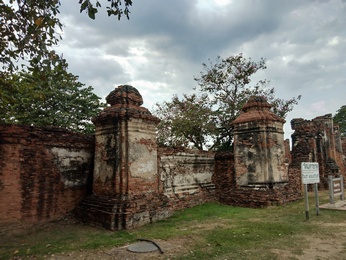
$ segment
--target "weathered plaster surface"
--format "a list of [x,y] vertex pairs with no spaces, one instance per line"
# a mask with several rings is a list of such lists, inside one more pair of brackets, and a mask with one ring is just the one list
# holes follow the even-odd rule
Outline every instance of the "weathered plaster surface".
[[144,125],[142,120],[131,120],[129,123],[129,131],[128,135],[129,141],[129,169],[132,177],[142,178],[149,180],[154,180],[157,175],[157,154],[156,133],[156,129],[154,125],[149,125],[143,129],[140,127]]
[[83,186],[87,185],[87,181],[89,177],[90,171],[90,163],[92,160],[93,155],[88,150],[84,149],[71,149],[56,147],[50,149],[55,158],[54,160],[59,170],[61,176],[61,180],[67,188],[74,187]]
[[269,110],[271,106],[262,97],[254,97],[245,104],[243,109],[243,113],[231,123],[234,127],[234,146],[235,172],[237,180],[237,185],[243,186],[245,185],[262,184],[284,182],[288,182],[288,177],[285,150],[283,127],[284,120]]
[[203,187],[212,185],[211,179],[213,174],[214,160],[213,155],[209,154],[177,153],[173,155],[162,155],[160,162],[160,178],[164,185],[164,192],[166,195],[171,194],[187,193],[192,194],[199,192],[200,188]]

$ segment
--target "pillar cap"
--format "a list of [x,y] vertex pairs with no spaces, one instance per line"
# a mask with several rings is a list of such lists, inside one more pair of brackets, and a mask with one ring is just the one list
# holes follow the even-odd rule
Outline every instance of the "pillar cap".
[[110,105],[100,112],[98,116],[94,117],[92,120],[94,124],[100,124],[103,122],[108,121],[119,122],[119,120],[127,120],[131,118],[140,118],[146,121],[151,123],[158,124],[160,120],[156,117],[151,114],[149,110],[141,106],[143,103],[143,99],[141,95],[137,89],[129,85],[121,85],[112,90],[106,98],[107,103]]
[[278,122],[285,123],[285,120],[274,113],[274,112],[270,111],[272,105],[268,103],[266,98],[262,96],[252,96],[244,106],[242,110],[240,115],[231,123],[232,125],[251,122],[261,121],[270,122]]
[[111,105],[112,106],[119,104],[126,104],[140,106],[143,104],[143,99],[141,95],[137,89],[132,86],[128,85],[121,85],[117,87],[112,91],[109,94],[106,98],[107,103]]

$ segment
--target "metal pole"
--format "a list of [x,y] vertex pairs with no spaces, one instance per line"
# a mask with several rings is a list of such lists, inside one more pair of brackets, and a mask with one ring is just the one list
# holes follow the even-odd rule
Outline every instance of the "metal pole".
[[344,187],[343,176],[342,175],[340,176],[341,182],[340,180],[341,184],[340,182],[341,188],[341,198],[340,198],[343,202],[345,200],[344,191]]
[[329,200],[330,204],[334,204],[334,199],[333,184],[333,176],[331,175],[328,176],[329,193]]
[[304,184],[304,188],[305,200],[305,206],[306,220],[309,220],[309,210],[308,197],[307,184]]
[[314,187],[315,198],[316,204],[316,215],[319,216],[319,203],[318,188],[318,184],[316,183],[315,182]]

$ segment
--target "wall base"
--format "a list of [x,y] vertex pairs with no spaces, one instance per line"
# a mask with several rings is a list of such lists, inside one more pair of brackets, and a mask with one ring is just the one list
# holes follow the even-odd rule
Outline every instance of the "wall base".
[[87,197],[78,205],[74,211],[74,214],[83,222],[90,225],[101,227],[112,230],[117,230],[130,229],[154,222],[158,220],[167,218],[172,215],[172,210],[170,210],[165,206],[168,202],[168,198],[162,195],[157,194],[157,195],[150,194],[145,196],[146,195],[133,196],[132,198],[103,196],[91,195]]

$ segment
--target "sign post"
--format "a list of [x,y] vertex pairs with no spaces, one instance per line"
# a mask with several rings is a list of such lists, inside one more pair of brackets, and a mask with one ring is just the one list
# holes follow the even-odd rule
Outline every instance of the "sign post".
[[310,219],[309,218],[308,192],[307,185],[308,184],[314,184],[315,197],[316,201],[316,215],[319,215],[319,208],[318,189],[318,185],[316,185],[320,182],[319,171],[319,167],[318,163],[314,162],[302,162],[301,165],[302,183],[304,184],[305,204],[306,220]]
[[344,201],[344,191],[343,178],[342,174],[341,176],[337,178],[332,178],[334,177],[330,175],[328,179],[329,187],[329,196],[330,204],[334,204],[335,202],[335,198],[336,196],[340,196],[340,200]]
[[319,204],[318,189],[318,183],[314,183],[314,189],[316,204],[315,202],[316,211],[316,215],[319,216]]

